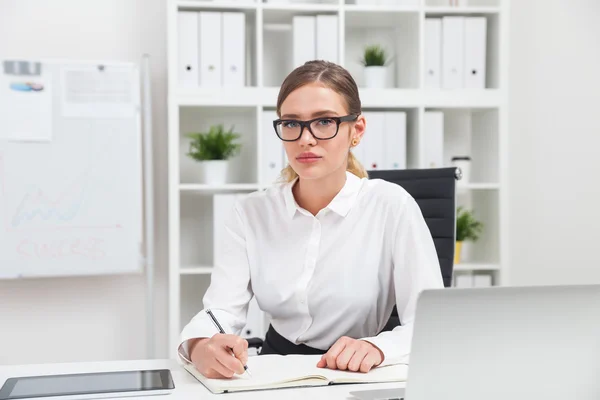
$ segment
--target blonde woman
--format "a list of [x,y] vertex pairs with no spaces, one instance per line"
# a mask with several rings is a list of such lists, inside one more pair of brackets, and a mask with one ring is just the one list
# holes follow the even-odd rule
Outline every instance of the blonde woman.
[[[248,342],[238,336],[245,324],[249,301],[255,296],[260,308],[270,316],[271,322],[261,354],[323,354],[317,367],[366,372],[376,367],[408,359],[417,297],[424,288],[444,288],[439,263],[432,238],[415,200],[401,186],[377,179],[371,180],[351,150],[359,144],[366,130],[357,86],[351,75],[341,66],[323,61],[310,61],[292,71],[282,84],[277,102],[277,113],[280,118],[273,122],[273,133],[283,142],[289,163],[282,174],[284,182],[265,191],[253,193],[237,203],[226,226],[227,235],[225,261],[213,271],[210,285],[203,300],[227,333],[221,335],[203,309],[183,329],[179,350],[182,357],[193,363],[202,374],[211,378],[230,378],[235,373],[243,373],[247,358]],[[395,304],[403,325],[382,333]]]

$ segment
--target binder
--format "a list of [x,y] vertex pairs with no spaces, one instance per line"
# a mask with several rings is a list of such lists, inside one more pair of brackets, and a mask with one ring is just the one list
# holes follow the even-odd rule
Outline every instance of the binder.
[[338,15],[330,15],[324,14],[316,16],[316,58],[327,61],[338,63]]
[[223,51],[222,64],[223,69],[222,84],[227,87],[243,87],[245,83],[245,54],[246,50],[245,41],[245,33],[246,23],[244,13],[238,12],[224,12],[222,15],[222,47]]
[[475,274],[473,277],[473,286],[476,287],[488,287],[492,286],[492,276],[489,274]]
[[178,11],[178,82],[180,87],[185,88],[194,88],[198,86],[199,73],[198,34],[198,13],[189,11]]
[[406,112],[385,112],[383,150],[383,169],[406,169],[407,136],[406,135]]
[[486,39],[487,21],[485,17],[466,17],[464,27],[464,45],[465,59],[464,78],[465,88],[484,89],[486,76]]
[[444,89],[456,89],[464,87],[464,21],[465,17],[459,16],[446,16],[442,18],[442,84]]
[[277,136],[273,128],[272,121],[278,118],[275,111],[266,110],[262,112],[262,132],[261,147],[262,151],[261,162],[261,183],[266,184],[273,184],[278,178],[284,166],[284,150],[283,143]]
[[364,113],[367,121],[367,127],[363,137],[364,153],[364,167],[368,170],[379,170],[384,169],[383,155],[384,147],[385,116],[384,112],[378,111],[369,111]]
[[425,69],[424,78],[424,87],[438,89],[441,87],[442,47],[442,20],[439,18],[428,18],[425,20],[424,33],[425,40],[424,47],[424,65]]
[[221,23],[222,21],[221,12],[209,11],[201,11],[199,14],[199,32],[200,54],[200,86],[205,87],[220,87],[222,84],[222,36]]
[[454,277],[455,282],[454,286],[457,288],[472,288],[473,286],[473,276],[469,274],[459,274]]
[[293,17],[292,27],[293,25],[293,67],[295,68],[302,65],[307,61],[316,59],[316,16],[311,16],[297,15]]
[[438,168],[443,167],[444,143],[444,117],[443,112],[437,111],[428,111],[424,113],[423,146],[422,152],[423,158],[421,164],[423,168]]

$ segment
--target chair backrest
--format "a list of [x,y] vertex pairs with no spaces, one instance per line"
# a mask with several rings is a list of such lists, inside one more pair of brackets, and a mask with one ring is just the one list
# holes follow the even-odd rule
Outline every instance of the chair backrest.
[[[419,206],[433,238],[439,261],[443,280],[445,288],[451,286],[452,281],[455,246],[456,224],[456,181],[461,175],[459,168],[449,168],[416,169],[396,170],[374,170],[368,172],[370,179],[382,179],[402,186],[416,201]],[[384,330],[388,330],[399,324],[395,306],[390,321]]]

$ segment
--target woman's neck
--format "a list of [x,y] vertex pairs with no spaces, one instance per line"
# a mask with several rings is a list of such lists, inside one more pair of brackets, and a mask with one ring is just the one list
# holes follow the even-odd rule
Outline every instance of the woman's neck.
[[293,192],[295,199],[299,206],[315,215],[322,209],[326,207],[341,190],[345,184],[346,180],[346,171],[342,169],[320,179],[299,179],[293,188]]

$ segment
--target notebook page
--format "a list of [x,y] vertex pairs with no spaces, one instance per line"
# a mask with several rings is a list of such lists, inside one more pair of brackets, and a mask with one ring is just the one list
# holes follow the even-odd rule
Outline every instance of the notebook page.
[[408,371],[408,364],[396,364],[382,367],[373,368],[367,373],[335,370],[327,369],[321,373],[326,376],[328,380],[340,383],[353,382],[383,382],[404,381],[407,379]]

